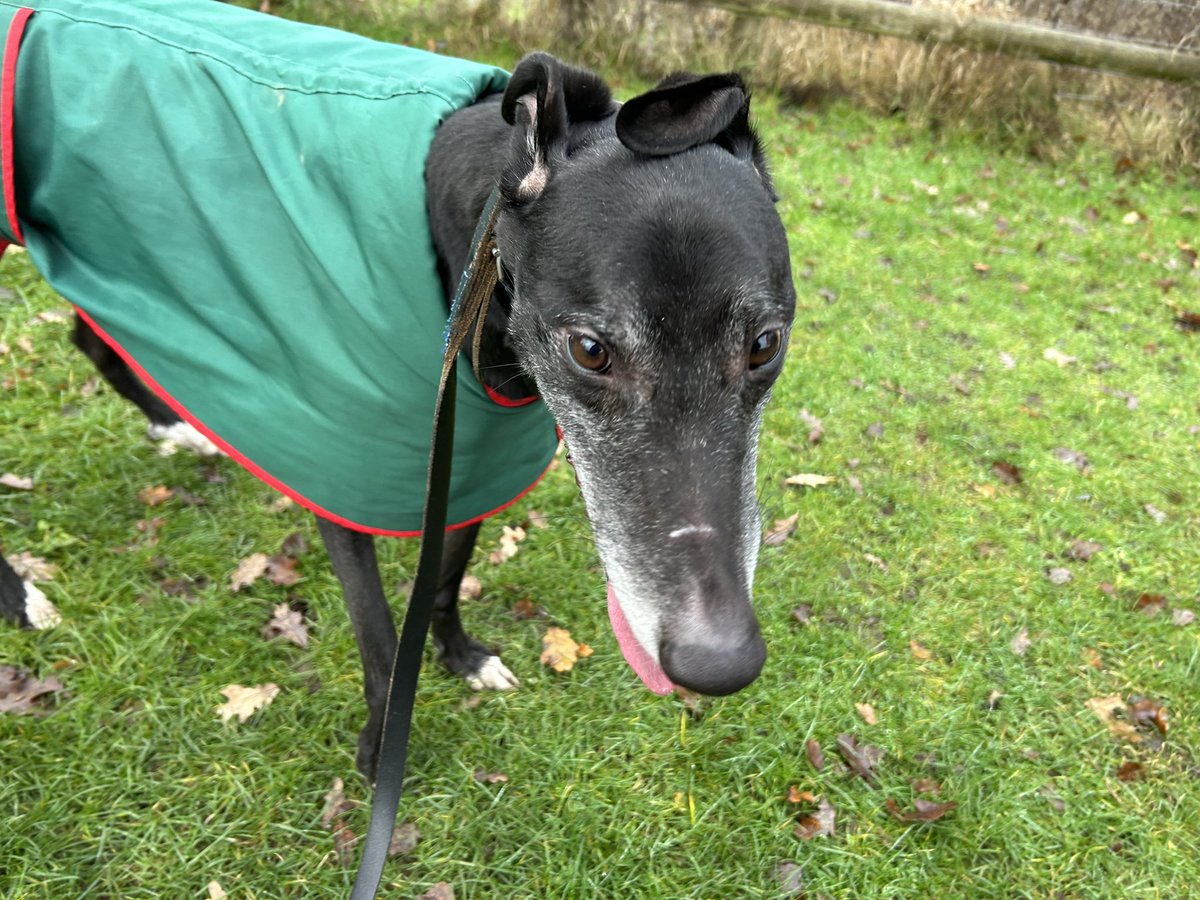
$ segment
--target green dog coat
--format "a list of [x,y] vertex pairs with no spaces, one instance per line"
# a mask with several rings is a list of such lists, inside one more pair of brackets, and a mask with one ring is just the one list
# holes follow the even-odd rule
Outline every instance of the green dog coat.
[[[0,26],[5,34],[0,114],[5,240],[23,244],[40,272],[175,410],[250,471],[326,518],[368,532],[411,535],[420,530],[432,419],[447,310],[427,222],[423,165],[436,129],[451,113],[505,87],[503,70],[270,17],[205,0],[0,0]],[[545,404],[501,405],[461,365],[449,521],[461,526],[498,511],[525,493],[548,467],[558,442]]]

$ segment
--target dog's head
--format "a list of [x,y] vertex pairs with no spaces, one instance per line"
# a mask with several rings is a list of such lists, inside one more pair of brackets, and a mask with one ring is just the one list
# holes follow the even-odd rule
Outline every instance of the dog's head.
[[765,660],[765,647],[750,601],[760,530],[755,494],[756,443],[763,409],[783,361],[795,300],[785,234],[759,142],[748,121],[748,94],[737,75],[675,76],[619,107],[600,78],[538,52],[519,63],[503,99],[502,114],[513,127],[513,144],[501,181],[504,203],[496,234],[512,300],[510,331],[524,364],[563,429],[609,581],[610,612],[624,654],[650,688],[666,692],[673,683],[710,695],[730,693],[755,680]]

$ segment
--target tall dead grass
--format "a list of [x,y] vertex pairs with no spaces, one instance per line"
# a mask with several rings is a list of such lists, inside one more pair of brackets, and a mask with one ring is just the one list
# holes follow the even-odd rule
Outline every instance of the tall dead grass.
[[[649,80],[682,69],[744,69],[755,84],[778,91],[798,104],[811,104],[827,97],[844,97],[885,114],[901,113],[921,124],[972,129],[1043,157],[1069,153],[1080,141],[1099,142],[1119,157],[1200,171],[1200,87],[1118,76],[945,45],[930,45],[798,22],[744,16],[656,0],[480,0],[474,3],[434,0],[424,8],[469,43],[472,29],[500,30],[520,48],[544,47],[596,67],[625,66]],[[1200,6],[1137,0],[912,0],[914,6],[944,10],[947,15],[1023,19],[1076,31],[1146,40],[1200,53]],[[381,8],[390,0],[365,0]]]

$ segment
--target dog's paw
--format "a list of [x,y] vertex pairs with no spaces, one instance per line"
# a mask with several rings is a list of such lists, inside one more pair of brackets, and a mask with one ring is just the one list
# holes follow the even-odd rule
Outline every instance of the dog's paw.
[[180,447],[203,457],[223,455],[222,451],[208,438],[187,422],[179,421],[170,425],[152,424],[148,426],[147,435],[151,440],[160,442],[159,454],[166,456],[173,455]]
[[500,691],[516,689],[519,685],[519,681],[513,673],[506,667],[498,656],[490,655],[483,659],[473,672],[464,673],[465,682],[473,691],[492,690]]
[[46,597],[44,593],[31,582],[24,582],[25,594],[24,615],[29,627],[39,630],[47,629],[57,625],[61,622],[61,616],[54,604]]

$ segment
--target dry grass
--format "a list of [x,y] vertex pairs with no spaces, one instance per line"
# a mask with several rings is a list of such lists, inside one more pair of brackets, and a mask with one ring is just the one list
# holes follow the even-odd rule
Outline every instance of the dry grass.
[[[431,4],[431,16],[452,28],[457,43],[472,43],[484,23],[493,39],[499,31],[519,47],[544,47],[597,67],[627,66],[649,80],[682,68],[702,69],[741,68],[758,84],[806,106],[827,97],[845,97],[881,113],[902,113],[917,125],[965,127],[1046,158],[1063,156],[1084,140],[1101,143],[1117,157],[1187,169],[1200,169],[1200,88],[1117,76],[944,45],[930,45],[797,22],[755,18],[654,0],[485,0],[471,5],[444,0]],[[1066,29],[1168,44],[1195,51],[1200,45],[1200,8],[1158,5],[1150,0],[1097,0],[1087,3],[1053,3],[1041,0],[914,0],[915,6],[946,9],[951,15],[976,15],[1048,23]],[[377,14],[394,5],[386,0],[365,0]]]

